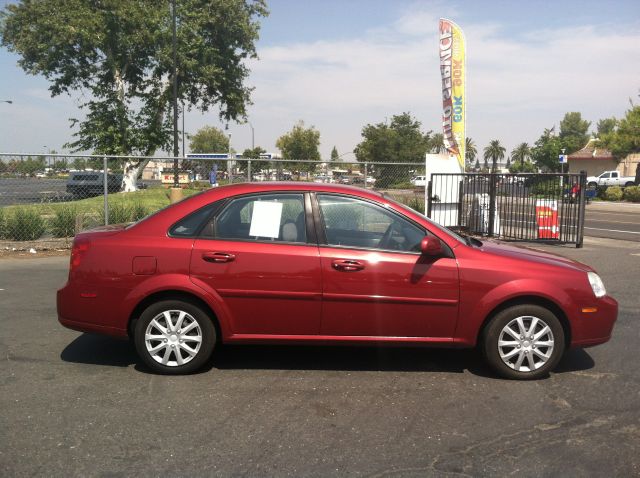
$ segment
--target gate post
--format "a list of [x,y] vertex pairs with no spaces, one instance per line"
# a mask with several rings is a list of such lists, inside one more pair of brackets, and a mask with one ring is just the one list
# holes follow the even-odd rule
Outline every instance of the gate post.
[[463,187],[464,181],[460,179],[459,183],[458,192],[458,209],[457,226],[462,229],[463,223],[463,208],[464,192]]
[[[427,193],[426,216],[430,218],[431,218],[432,206],[432,179],[430,179],[428,183],[427,192]],[[433,179],[433,175],[432,173],[432,177]]]
[[104,224],[107,225],[109,224],[108,209],[108,167],[108,161],[106,155],[103,158],[103,185],[104,217]]
[[585,211],[586,204],[585,197],[585,193],[587,172],[583,170],[580,173],[579,187],[578,210],[578,221],[576,235],[576,248],[583,248],[584,231]]
[[494,233],[495,216],[497,207],[496,200],[496,173],[490,173],[489,202],[489,216],[488,233],[488,237],[493,237]]

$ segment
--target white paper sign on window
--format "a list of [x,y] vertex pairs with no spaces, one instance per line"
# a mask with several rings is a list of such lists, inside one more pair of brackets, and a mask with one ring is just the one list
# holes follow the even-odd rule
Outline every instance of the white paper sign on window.
[[279,234],[283,203],[278,202],[262,201],[253,202],[253,211],[252,215],[249,235],[261,237],[278,238]]

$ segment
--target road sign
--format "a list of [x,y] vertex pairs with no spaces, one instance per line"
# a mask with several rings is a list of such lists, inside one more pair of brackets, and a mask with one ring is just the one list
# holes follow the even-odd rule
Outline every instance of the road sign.
[[559,160],[560,161],[558,162],[563,164],[568,162],[568,156],[566,154],[562,154],[558,156]]

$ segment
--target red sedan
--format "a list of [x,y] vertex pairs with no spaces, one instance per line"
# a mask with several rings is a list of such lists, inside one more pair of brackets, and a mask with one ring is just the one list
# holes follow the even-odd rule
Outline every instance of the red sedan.
[[67,328],[133,339],[141,359],[156,373],[190,373],[204,366],[218,343],[373,344],[418,344],[454,347],[480,347],[492,369],[506,378],[535,379],[553,370],[567,347],[586,347],[609,341],[617,315],[618,303],[608,295],[598,275],[586,265],[542,252],[459,236],[418,213],[375,192],[340,185],[286,182],[223,186],[186,199],[132,225],[106,227],[78,234],[73,245],[68,283],[57,293],[58,320]]

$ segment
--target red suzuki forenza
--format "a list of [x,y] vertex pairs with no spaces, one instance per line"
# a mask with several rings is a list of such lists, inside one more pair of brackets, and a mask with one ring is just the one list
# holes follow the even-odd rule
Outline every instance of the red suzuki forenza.
[[518,379],[539,378],[554,368],[567,347],[586,347],[609,341],[617,314],[617,302],[607,294],[600,277],[588,266],[546,253],[458,236],[414,211],[374,192],[343,185],[288,183],[226,185],[186,199],[132,225],[106,227],[77,234],[73,245],[68,282],[57,294],[58,319],[66,328],[132,339],[142,360],[156,373],[193,373],[209,359],[217,343],[371,344],[418,344],[457,347],[480,347],[489,365],[501,376]]

